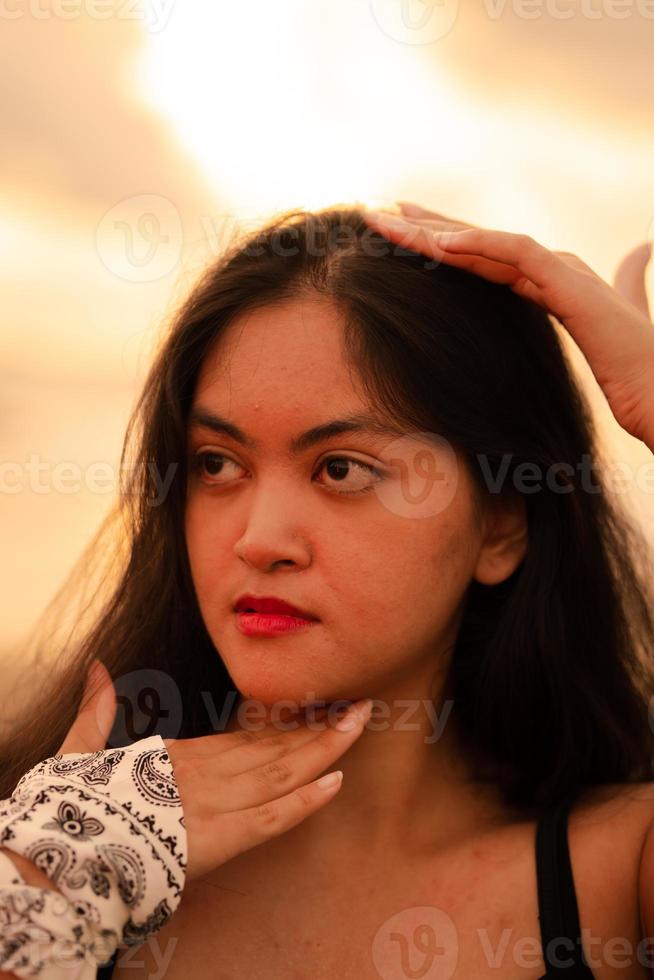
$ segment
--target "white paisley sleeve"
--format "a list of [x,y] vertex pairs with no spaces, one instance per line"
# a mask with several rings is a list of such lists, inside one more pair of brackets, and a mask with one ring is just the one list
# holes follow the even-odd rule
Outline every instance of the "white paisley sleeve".
[[[188,851],[182,806],[170,758],[162,737],[155,735],[122,748],[53,756],[37,764],[19,780],[9,800],[0,801],[0,846],[24,856],[52,880],[59,892],[26,885],[9,859],[3,854],[5,873],[0,879],[1,967],[20,976],[40,976],[42,980],[95,978],[95,972],[75,974],[72,966],[93,968],[110,958],[118,944],[135,945],[143,942],[166,924],[179,904],[185,882]],[[53,953],[41,955],[60,940],[55,963]],[[68,954],[65,974],[58,972]],[[28,923],[38,942],[29,939]]]

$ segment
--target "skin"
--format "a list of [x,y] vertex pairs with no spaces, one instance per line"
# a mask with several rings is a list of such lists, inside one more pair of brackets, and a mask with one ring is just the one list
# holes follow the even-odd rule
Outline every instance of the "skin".
[[[262,441],[261,453],[245,458],[242,448],[209,432],[192,435],[239,462],[230,472],[239,479],[227,493],[196,485],[189,496],[187,538],[201,605],[212,636],[245,698],[259,697],[267,721],[280,691],[300,703],[303,684],[311,700],[373,696],[387,708],[381,732],[371,725],[339,761],[346,783],[329,805],[274,842],[278,851],[301,839],[318,844],[328,867],[349,869],[358,850],[375,866],[390,843],[395,859],[406,853],[406,840],[446,850],[478,823],[503,813],[497,801],[471,787],[446,726],[436,743],[425,744],[425,734],[433,735],[433,719],[412,712],[409,729],[421,722],[417,733],[399,725],[398,711],[406,719],[406,702],[398,708],[397,697],[438,699],[439,680],[456,627],[466,584],[473,578],[489,583],[502,581],[522,559],[526,542],[522,513],[488,508],[479,520],[465,471],[448,469],[447,453],[437,458],[455,492],[440,509],[414,507],[411,521],[403,495],[378,493],[323,502],[312,480],[319,450],[293,462],[284,455],[284,440],[301,429],[363,405],[342,360],[334,311],[320,303],[306,302],[258,312],[243,319],[229,358],[208,359],[197,392]],[[371,218],[391,239],[506,284],[544,306],[565,325],[585,354],[619,422],[654,451],[654,415],[650,395],[654,348],[643,274],[651,252],[641,245],[623,260],[611,291],[576,255],[550,252],[526,237],[479,229],[445,253],[431,233],[441,230],[474,228],[409,203],[398,206],[413,227],[390,228]],[[605,893],[610,871],[593,885],[593,875],[617,855],[615,874],[633,862],[616,851],[618,841],[635,840],[640,856],[641,933],[651,935],[654,918],[650,884],[654,870],[654,835],[642,836],[651,816],[650,783],[641,788],[646,820],[638,812],[635,831],[606,821],[606,841],[579,829],[577,807],[571,822],[575,875],[583,885],[581,915],[601,931],[607,910],[590,899]],[[309,633],[252,641],[233,631],[229,611],[234,598],[244,590],[277,593],[316,612],[322,622]],[[115,708],[108,674],[103,693],[90,687],[78,716],[59,752],[89,752],[104,747]],[[348,435],[319,448],[380,464],[386,456],[378,436]],[[45,884],[36,868],[8,851],[29,884]],[[229,534],[216,512],[226,506],[237,513],[241,524]],[[296,592],[277,582],[281,573],[305,572]],[[392,446],[411,471],[412,441]],[[612,917],[604,933],[630,935],[631,924],[617,925]],[[303,643],[301,662],[291,646]],[[519,847],[512,829],[510,852]],[[337,520],[346,534],[332,534]],[[250,488],[239,478],[254,477]],[[330,522],[319,520],[329,510]]]
[[654,451],[654,399],[652,381],[654,370],[654,335],[645,285],[645,271],[651,256],[651,242],[643,242],[623,259],[615,273],[613,288],[578,256],[568,252],[550,250],[527,235],[480,228],[407,202],[399,202],[400,218],[397,213],[365,212],[366,222],[394,243],[420,252],[433,260],[462,268],[493,282],[505,284],[518,295],[540,306],[562,324],[583,353],[617,421],[625,430]]
[[[189,453],[222,453],[229,461],[196,472],[189,481],[185,531],[192,574],[206,627],[245,702],[256,705],[251,716],[234,716],[229,731],[248,725],[248,718],[270,722],[283,698],[301,712],[310,703],[373,698],[376,706],[363,734],[337,762],[345,777],[336,799],[292,832],[295,838],[306,835],[344,854],[365,834],[370,847],[395,849],[453,839],[499,808],[494,795],[471,786],[446,722],[438,739],[424,702],[439,704],[443,673],[459,624],[466,591],[473,577],[490,585],[507,578],[523,558],[527,543],[524,507],[476,509],[471,480],[454,455],[417,437],[358,433],[340,434],[292,459],[286,447],[292,437],[319,423],[374,408],[368,404],[343,353],[341,328],[336,310],[322,299],[306,298],[252,312],[235,320],[206,359],[196,387],[194,405],[230,419],[261,445],[257,453],[204,426],[189,430]],[[267,638],[246,637],[237,630],[232,605],[242,592],[280,596],[317,615],[321,622],[302,632]],[[406,504],[398,468],[389,461],[400,456],[409,471],[418,451],[429,452],[447,478],[434,482],[427,501]],[[369,485],[373,478],[354,467],[339,481],[322,461],[342,455],[377,466],[389,476],[381,489],[351,497],[341,491]]]

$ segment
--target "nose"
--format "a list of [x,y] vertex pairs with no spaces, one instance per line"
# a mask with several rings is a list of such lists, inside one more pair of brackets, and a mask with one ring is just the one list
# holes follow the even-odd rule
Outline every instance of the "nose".
[[287,497],[280,493],[275,500],[269,493],[250,509],[245,531],[234,545],[234,550],[237,557],[253,568],[266,572],[277,566],[287,567],[301,570],[309,566],[312,560],[311,549],[305,533],[301,532]]

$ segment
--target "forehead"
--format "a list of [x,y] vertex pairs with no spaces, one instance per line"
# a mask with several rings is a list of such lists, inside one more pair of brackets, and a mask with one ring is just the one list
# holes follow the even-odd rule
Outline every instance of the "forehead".
[[311,405],[319,409],[325,404],[359,409],[368,404],[355,370],[347,360],[344,349],[342,317],[334,305],[319,298],[297,298],[239,314],[221,333],[205,358],[196,385],[195,401],[211,399],[235,411],[239,405],[248,405],[253,399],[268,408],[283,401]]

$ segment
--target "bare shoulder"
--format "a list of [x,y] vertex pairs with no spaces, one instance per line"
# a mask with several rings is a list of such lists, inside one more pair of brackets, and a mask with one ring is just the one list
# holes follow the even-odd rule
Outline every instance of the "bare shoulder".
[[[613,830],[613,844],[623,852],[629,854],[634,868],[633,881],[641,937],[654,937],[654,781],[640,784],[623,784],[616,786],[608,799],[603,799],[597,810],[598,814],[605,813],[608,824]],[[626,837],[625,841],[621,843],[620,837]]]
[[654,782],[609,784],[584,792],[570,811],[568,826],[568,839],[581,921],[591,924],[600,936],[624,937],[636,947],[641,938],[654,933],[654,836],[651,830],[654,820]]
[[569,814],[568,829],[570,852],[579,867],[585,869],[591,878],[589,866],[594,863],[606,869],[613,868],[617,878],[631,878],[638,873],[642,851],[654,819],[654,782],[608,784],[587,790],[576,800]]
[[592,787],[580,795],[571,811],[570,819],[592,826],[596,823],[615,820],[632,821],[637,825],[641,820],[646,824],[654,818],[654,781],[608,784]]

